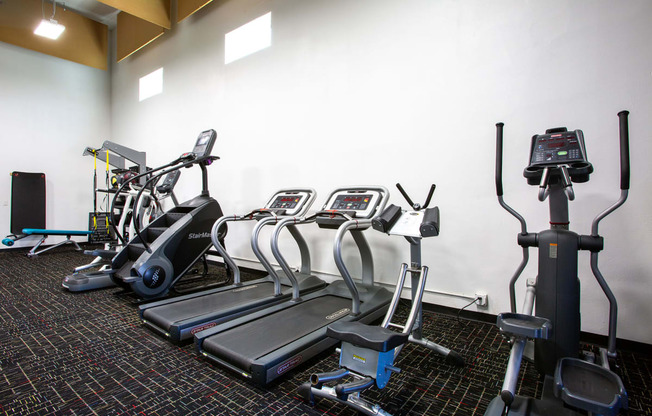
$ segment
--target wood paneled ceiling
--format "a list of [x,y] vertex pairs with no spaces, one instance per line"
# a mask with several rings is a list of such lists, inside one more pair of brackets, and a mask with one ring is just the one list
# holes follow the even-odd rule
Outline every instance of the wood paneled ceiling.
[[150,43],[172,28],[172,7],[176,7],[176,23],[180,22],[213,0],[72,0],[58,1],[54,19],[67,28],[58,40],[44,39],[32,33],[42,18],[50,18],[53,8],[52,0],[0,0],[0,41],[5,42],[100,69],[106,70],[108,66],[108,29],[115,29],[117,41],[117,61],[119,62]]

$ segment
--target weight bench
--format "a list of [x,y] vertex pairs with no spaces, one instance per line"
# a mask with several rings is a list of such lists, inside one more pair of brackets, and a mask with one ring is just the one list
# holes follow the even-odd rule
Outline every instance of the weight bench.
[[[36,229],[28,228],[24,228],[21,235],[11,235],[3,239],[2,243],[7,246],[13,246],[15,241],[32,235],[40,235],[41,237],[39,241],[27,254],[28,257],[33,257],[60,246],[67,244],[73,244],[78,252],[82,250],[76,241],[72,240],[70,236],[87,236],[92,234],[92,231],[66,230]],[[66,240],[60,242],[52,246],[37,252],[37,250],[49,235],[66,236]]]

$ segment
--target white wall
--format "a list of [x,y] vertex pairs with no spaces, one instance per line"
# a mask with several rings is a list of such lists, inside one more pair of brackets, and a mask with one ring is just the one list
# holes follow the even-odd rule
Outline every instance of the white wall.
[[[110,78],[108,72],[92,68],[0,42],[0,118],[2,126],[0,130],[0,165],[3,169],[0,184],[0,229],[8,233],[10,226],[11,171],[42,172],[46,173],[46,226],[51,229],[88,230],[88,213],[93,210],[92,193],[93,160],[89,157],[81,158],[85,146],[100,147],[103,141],[109,138],[110,128]],[[32,246],[39,240],[35,236],[17,241],[15,246]],[[50,236],[46,244],[51,244],[66,238]],[[99,165],[98,177],[104,181],[104,166]],[[87,238],[74,238],[83,242]]]
[[[521,174],[526,163],[530,136],[561,124],[585,131],[589,158],[597,170],[589,183],[576,185],[577,200],[571,203],[572,229],[588,234],[591,219],[618,197],[617,111],[631,110],[632,192],[628,203],[604,222],[600,230],[607,240],[599,263],[620,302],[619,337],[652,344],[652,331],[646,321],[652,313],[650,276],[651,188],[652,177],[644,159],[652,153],[647,129],[652,111],[652,51],[649,46],[652,3],[646,0],[525,2],[517,0],[492,1],[372,0],[225,0],[212,3],[143,50],[111,68],[111,99],[105,99],[107,84],[92,70],[0,44],[0,100],[10,128],[2,128],[3,148],[22,152],[23,144],[14,137],[28,129],[51,147],[53,133],[58,146],[69,146],[63,161],[1,155],[7,170],[45,170],[49,175],[48,192],[51,202],[48,227],[84,227],[86,207],[73,217],[65,211],[70,200],[89,205],[90,163],[78,155],[85,144],[97,142],[107,130],[105,114],[111,114],[111,140],[148,152],[149,165],[161,164],[188,150],[199,132],[210,127],[219,131],[215,153],[223,159],[210,167],[211,189],[227,213],[240,213],[261,204],[276,188],[311,185],[319,191],[318,205],[333,187],[350,184],[383,184],[392,190],[392,203],[404,204],[393,184],[400,181],[416,200],[422,200],[431,182],[438,185],[434,200],[442,210],[442,236],[424,241],[423,262],[431,267],[428,290],[470,295],[480,292],[489,294],[489,309],[477,309],[494,314],[508,309],[507,284],[521,257],[516,242],[518,223],[497,205],[493,180],[495,122],[505,121],[505,190],[507,202],[526,215],[531,231],[547,228],[547,206],[536,201],[536,188],[527,186]],[[271,10],[274,42],[270,48],[225,66],[223,34]],[[607,305],[588,268],[588,254],[581,253],[583,331],[606,334]],[[368,234],[375,253],[377,280],[392,283],[400,262],[408,259],[407,243],[372,231]],[[314,269],[332,275],[338,273],[331,259],[332,232],[308,229]],[[138,78],[162,66],[164,70],[164,94],[138,103]],[[246,227],[233,227],[226,243],[237,258],[252,259]],[[199,173],[184,169],[178,192],[180,199],[194,195],[199,190]],[[62,104],[52,98],[38,112],[31,111],[45,91],[60,91],[58,95],[82,94]],[[461,308],[466,299],[429,293],[426,301]],[[68,170],[75,170],[85,182],[62,190]],[[77,91],[78,76],[91,86],[89,91]],[[5,67],[5,56],[18,61],[17,66]],[[3,206],[0,221],[8,221],[8,209]],[[71,118],[49,116],[53,112],[71,114]],[[524,274],[531,277],[537,272],[532,264]],[[60,70],[62,79],[44,79]],[[348,260],[354,270],[355,254]],[[74,106],[72,112],[57,107]],[[101,107],[111,102],[110,112]]]

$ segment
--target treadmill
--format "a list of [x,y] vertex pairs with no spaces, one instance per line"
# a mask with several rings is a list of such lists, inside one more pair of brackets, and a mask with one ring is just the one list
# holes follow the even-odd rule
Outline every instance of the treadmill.
[[[209,361],[230,369],[259,385],[265,385],[317,354],[334,346],[338,341],[326,335],[327,326],[337,321],[357,321],[369,323],[381,318],[387,311],[392,295],[387,289],[373,285],[373,262],[370,248],[362,232],[370,227],[372,218],[382,212],[389,198],[389,192],[385,187],[341,187],[333,191],[320,211],[310,216],[301,218],[287,218],[277,223],[271,238],[272,252],[283,270],[296,288],[297,279],[278,248],[278,237],[283,228],[298,224],[316,223],[322,228],[337,229],[333,250],[335,261],[343,279],[335,281],[324,289],[300,297],[295,289],[292,299],[245,316],[229,321],[195,334],[195,346],[199,354]],[[362,283],[356,285],[343,261],[342,254],[342,240],[349,231],[359,249],[362,265]]]
[[[217,324],[289,299],[296,289],[296,296],[320,289],[326,286],[325,282],[310,274],[310,255],[308,246],[296,227],[291,225],[287,228],[298,245],[301,258],[301,269],[294,277],[298,283],[295,288],[282,271],[275,271],[260,250],[258,242],[260,230],[266,225],[274,225],[287,216],[292,217],[305,214],[314,201],[316,192],[312,189],[281,189],[272,196],[264,207],[239,216],[235,215],[224,216],[214,223],[211,234],[212,241],[216,249],[233,272],[235,281],[232,285],[146,304],[139,307],[139,316],[145,326],[174,343],[179,344],[192,340],[194,333],[216,326]],[[268,273],[267,277],[242,283],[239,269],[218,238],[218,231],[228,222],[255,220],[259,220],[252,233],[251,244],[254,253]]]

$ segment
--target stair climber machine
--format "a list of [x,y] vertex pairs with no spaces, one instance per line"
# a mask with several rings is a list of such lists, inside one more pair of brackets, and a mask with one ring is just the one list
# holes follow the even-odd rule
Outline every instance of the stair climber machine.
[[[134,225],[137,224],[141,228],[145,226],[152,220],[156,218],[163,213],[161,202],[170,197],[175,207],[179,204],[173,191],[181,173],[178,169],[165,175],[163,180],[160,185],[156,182],[144,188],[139,184],[134,181],[130,181],[121,196],[116,196],[116,202],[114,206],[114,217],[117,216],[116,224],[123,237],[128,240],[135,235]],[[118,178],[114,184],[115,188],[111,190],[113,194],[121,184],[132,176],[134,172],[125,172],[116,174],[113,178]],[[137,207],[134,206],[134,202],[142,188],[143,192]]]
[[[161,214],[160,201],[166,198],[171,198],[176,207],[178,203],[173,191],[181,172],[177,170],[167,174],[161,184],[154,187],[154,192],[150,189],[145,188],[144,197],[137,207],[133,203],[141,188],[135,184],[129,184],[129,189],[123,193],[123,199],[120,218],[117,225],[118,229],[122,230],[123,237],[136,234],[133,228],[134,221],[144,225]],[[98,250],[85,250],[84,254],[96,256],[90,263],[75,268],[72,274],[65,277],[62,283],[63,287],[71,292],[78,292],[112,287],[116,285],[111,276],[111,262],[122,246],[107,242],[104,249]],[[121,197],[116,193],[115,198]]]
[[[459,366],[464,366],[464,360],[461,355],[422,337],[422,298],[428,273],[428,267],[421,264],[421,239],[439,235],[440,225],[439,207],[427,208],[430,202],[435,189],[434,183],[423,206],[414,203],[401,186],[397,184],[399,190],[411,206],[412,210],[403,210],[395,205],[390,205],[378,216],[372,220],[372,228],[385,233],[404,237],[410,245],[411,262],[402,264],[390,306],[380,326],[373,326],[357,321],[339,321],[329,325],[326,332],[327,336],[341,341],[340,356],[340,369],[333,372],[312,374],[309,382],[298,387],[300,395],[314,405],[316,397],[330,399],[346,404],[362,414],[390,416],[387,411],[359,396],[362,392],[375,385],[380,389],[384,388],[388,383],[392,373],[401,371],[394,364],[403,347],[409,342],[416,343],[444,356],[447,362]],[[412,299],[410,311],[404,323],[397,323],[393,321],[408,272],[411,276]],[[340,382],[347,376],[353,380],[346,383]],[[333,387],[325,386],[324,383],[336,383]]]
[[[216,139],[216,133],[213,129],[201,132],[192,151],[183,154],[172,162],[131,178],[124,182],[116,193],[121,192],[127,184],[138,179],[143,175],[150,175],[135,199],[136,206],[145,189],[161,177],[184,167],[199,166],[202,172],[202,189],[201,194],[172,208],[149,224],[142,230],[135,224],[135,236],[127,242],[115,227],[114,232],[125,245],[121,251],[112,258],[110,275],[115,283],[128,291],[145,300],[163,297],[170,291],[198,260],[204,259],[204,275],[207,271],[205,256],[212,245],[210,234],[211,226],[223,214],[219,203],[209,195],[207,166],[220,157],[210,155]],[[225,226],[220,232],[219,240],[223,240],[227,230]],[[110,212],[113,214],[114,198]]]
[[[599,222],[623,204],[627,198],[629,186],[629,156],[628,111],[619,112],[620,144],[621,193],[619,200],[592,220],[591,235],[579,235],[569,230],[568,201],[575,198],[572,182],[578,183],[587,182],[594,169],[587,159],[582,130],[567,131],[566,127],[553,129],[532,137],[529,166],[523,171],[529,185],[539,186],[538,199],[543,202],[548,197],[551,229],[536,233],[529,233],[524,218],[504,202],[502,184],[503,123],[497,123],[496,170],[496,188],[500,205],[522,224],[517,243],[523,248],[523,259],[509,283],[511,312],[498,314],[497,325],[503,334],[511,338],[512,347],[500,396],[492,400],[485,415],[572,415],[585,414],[616,415],[621,408],[627,408],[627,395],[621,380],[609,367],[609,360],[616,357],[617,302],[598,267],[598,254],[603,248],[603,237],[598,234]],[[592,272],[609,301],[609,318],[608,349],[601,348],[598,358],[589,353],[580,358],[580,286],[577,267],[579,250],[590,250]],[[534,365],[544,379],[543,391],[540,399],[517,396],[516,391],[522,357],[527,340],[534,340]],[[528,247],[538,247],[539,259],[537,280],[529,279],[522,313],[516,313],[515,283],[528,263]]]
[[[280,271],[274,270],[268,260],[260,250],[259,235],[262,228],[267,225],[275,225],[283,218],[301,216],[306,213],[316,198],[314,189],[284,189],[275,193],[263,207],[242,215],[229,215],[221,217],[213,226],[211,236],[215,247],[234,274],[234,284],[227,286],[141,305],[139,309],[140,318],[146,326],[176,344],[192,340],[195,333],[215,326],[220,323],[283,301],[287,301],[292,295],[292,282]],[[268,273],[267,277],[241,283],[239,268],[223,246],[218,232],[226,222],[252,221],[258,221],[252,232],[251,246],[258,259]],[[287,226],[299,249],[301,260],[300,272],[295,274],[301,295],[323,288],[327,284],[311,274],[310,253],[305,240],[293,224]]]
[[[364,230],[371,227],[371,220],[383,210],[390,195],[385,187],[341,187],[330,194],[321,210],[310,216],[283,218],[275,227],[271,237],[271,251],[285,274],[293,284],[292,299],[218,325],[195,334],[195,345],[199,354],[208,360],[234,371],[254,383],[264,385],[283,375],[308,359],[334,346],[337,341],[325,335],[327,326],[333,322],[357,320],[368,323],[380,318],[386,313],[392,293],[373,284],[373,261],[370,248],[364,236]],[[336,263],[343,279],[335,281],[323,289],[302,296],[296,275],[280,252],[278,247],[279,233],[288,226],[316,223],[322,228],[337,229],[333,250]],[[362,283],[356,284],[344,264],[342,253],[342,240],[349,230],[359,250],[362,264]]]

